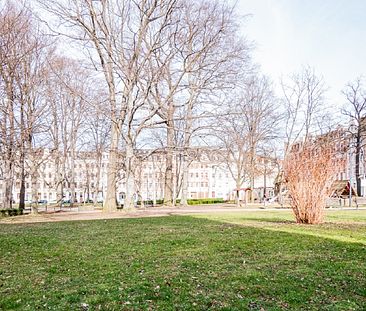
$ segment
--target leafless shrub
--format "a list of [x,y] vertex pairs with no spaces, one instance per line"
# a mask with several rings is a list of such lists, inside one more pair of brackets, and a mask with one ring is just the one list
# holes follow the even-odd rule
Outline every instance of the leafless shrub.
[[291,200],[291,204],[297,223],[308,224],[316,224],[323,222],[324,211],[326,200],[329,196],[331,192],[331,187],[338,169],[342,162],[341,158],[339,157],[335,148],[334,140],[335,132],[314,139],[310,139],[304,142],[293,145],[284,163],[284,170],[287,187]]

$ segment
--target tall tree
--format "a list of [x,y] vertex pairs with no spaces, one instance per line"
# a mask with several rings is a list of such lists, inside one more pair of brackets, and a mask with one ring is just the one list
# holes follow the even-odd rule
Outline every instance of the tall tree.
[[320,133],[323,125],[322,122],[326,113],[327,113],[324,98],[325,90],[325,84],[323,78],[318,76],[310,66],[304,66],[300,72],[292,74],[289,78],[281,80],[282,95],[282,101],[285,117],[284,116],[285,147],[285,155],[288,148],[296,141],[300,138],[304,140],[307,140],[311,134]]
[[[5,192],[4,207],[11,207],[13,183],[15,169],[20,170],[21,185],[20,190],[20,209],[24,208],[25,195],[26,161],[26,156],[32,154],[37,133],[41,135],[44,130],[42,126],[42,116],[45,110],[44,104],[41,100],[42,85],[47,75],[45,63],[46,55],[50,52],[38,25],[33,21],[32,12],[21,4],[10,1],[6,1],[4,6],[1,6],[0,19],[0,87],[4,95],[0,113],[2,120],[1,136],[2,156],[5,174]],[[34,172],[35,166],[30,159],[28,172]]]
[[86,114],[92,112],[94,107],[90,104],[92,93],[91,88],[92,82],[91,77],[91,73],[82,67],[77,61],[64,57],[55,56],[49,60],[50,76],[47,82],[47,92],[45,96],[49,104],[49,132],[51,139],[50,145],[54,152],[56,170],[55,179],[55,186],[58,191],[58,201],[61,205],[64,194],[64,185],[66,185],[70,195],[71,207],[77,200],[75,193],[76,184],[75,167],[79,148],[83,148],[81,136],[86,129]]
[[[284,159],[286,159],[289,149],[296,142],[300,139],[305,142],[315,134],[320,134],[324,132],[324,127],[329,131],[329,124],[324,124],[327,114],[327,108],[324,98],[325,90],[325,84],[323,78],[318,76],[310,66],[304,66],[300,72],[296,73],[281,81],[282,93],[282,102],[284,113],[284,130],[285,140]],[[284,184],[284,179],[283,170],[280,170],[278,178],[279,199],[282,204],[283,199],[282,195]]]
[[258,157],[261,151],[276,138],[279,120],[278,108],[269,82],[265,77],[253,76],[237,90],[234,96],[229,99],[228,108],[217,119],[221,126],[214,132],[220,143],[222,151],[222,158],[236,183],[236,202],[239,206],[239,192],[245,180],[249,181],[251,192],[251,198],[253,198],[254,180],[257,171]]
[[158,77],[161,70],[160,66],[153,69],[149,65],[149,60],[155,50],[163,48],[164,43],[160,34],[170,21],[171,12],[175,7],[177,0],[159,1],[145,0],[140,2],[130,1],[115,1],[109,0],[103,1],[81,0],[61,2],[53,0],[41,1],[46,9],[56,15],[62,20],[61,24],[67,23],[74,31],[71,35],[69,31],[66,35],[83,43],[89,54],[91,61],[95,67],[103,73],[109,96],[111,128],[111,138],[107,181],[107,193],[103,208],[108,211],[116,210],[116,181],[119,140],[122,136],[124,153],[124,164],[126,176],[126,189],[125,208],[133,207],[134,183],[134,149],[137,138],[144,126],[156,113],[158,107],[152,107],[146,104],[154,77]]

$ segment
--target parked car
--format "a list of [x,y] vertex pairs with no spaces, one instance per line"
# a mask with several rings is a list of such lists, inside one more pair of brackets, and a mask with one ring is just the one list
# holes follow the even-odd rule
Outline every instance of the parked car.
[[38,200],[38,204],[46,204],[49,202],[46,200]]

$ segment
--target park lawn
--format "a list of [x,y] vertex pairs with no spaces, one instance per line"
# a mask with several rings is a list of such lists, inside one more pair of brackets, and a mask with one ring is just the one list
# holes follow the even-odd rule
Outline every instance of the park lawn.
[[328,222],[322,225],[307,226],[293,224],[290,212],[266,212],[221,214],[128,219],[13,225],[0,225],[0,310],[227,310],[366,310],[366,211],[329,212]]
[[299,225],[295,223],[292,211],[288,210],[274,210],[250,211],[239,214],[237,212],[214,214],[208,214],[197,215],[197,217],[202,218],[239,225],[252,226],[272,231],[277,231],[302,234],[333,239],[340,241],[366,244],[366,209],[358,210],[334,210],[330,209],[325,211],[325,222],[321,225]]

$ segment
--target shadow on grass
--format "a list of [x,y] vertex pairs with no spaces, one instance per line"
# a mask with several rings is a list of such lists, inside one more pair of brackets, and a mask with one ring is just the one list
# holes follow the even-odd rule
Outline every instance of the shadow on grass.
[[245,221],[251,221],[264,223],[269,222],[267,223],[285,224],[296,224],[296,221],[294,220],[286,220],[279,218],[270,218],[252,217],[244,217],[246,218],[241,218]]
[[[88,308],[106,310],[169,310],[173,309],[186,310],[262,310],[362,310],[366,308],[366,253],[364,244],[348,243],[322,237],[304,234],[270,230],[266,228],[239,225],[188,216],[173,216],[156,218],[121,219],[23,225],[8,225],[0,227],[0,309],[33,310],[39,308],[48,308],[56,310]],[[259,222],[267,221],[259,218]]]

